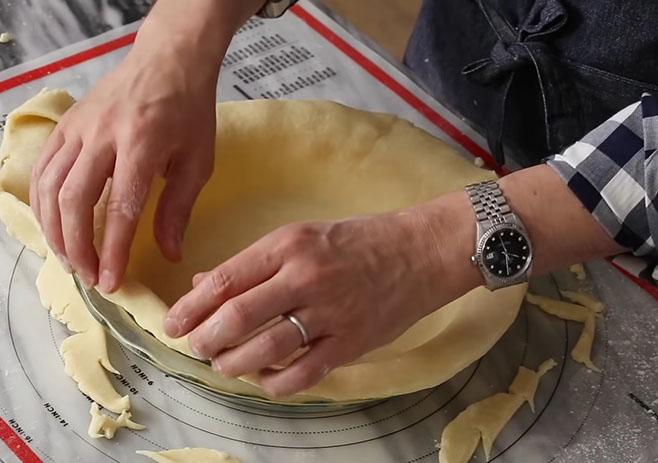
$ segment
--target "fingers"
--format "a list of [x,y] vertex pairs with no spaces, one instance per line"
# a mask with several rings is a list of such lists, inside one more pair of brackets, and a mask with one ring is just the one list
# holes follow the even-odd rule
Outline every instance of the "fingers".
[[195,287],[211,272],[201,272],[194,275],[192,283],[193,283],[193,287]]
[[260,385],[269,394],[277,397],[288,396],[307,389],[315,385],[331,371],[338,366],[352,361],[356,356],[336,337],[323,337],[312,343],[308,352],[287,367],[281,370],[266,370],[260,373]]
[[292,309],[289,290],[281,277],[277,275],[261,284],[229,300],[191,332],[188,341],[191,348],[200,358],[212,358],[226,348],[253,332],[274,318]]
[[36,198],[33,204],[33,210],[38,208],[43,232],[50,247],[57,256],[67,271],[71,271],[70,263],[66,257],[66,249],[62,231],[59,201],[60,191],[80,152],[81,144],[68,144],[61,147],[42,172],[35,186],[30,193]]
[[[243,344],[223,352],[212,359],[212,367],[226,377],[235,377],[262,370],[268,367],[283,363],[302,346],[303,340],[298,328],[288,319],[284,318],[273,326],[250,339]],[[311,313],[309,309],[299,311],[295,311],[295,315],[302,323],[307,330],[314,326],[311,322]],[[314,329],[313,334],[309,333],[309,337],[313,340],[316,334]]]
[[[101,195],[107,180],[112,173],[115,157],[112,147],[106,146],[99,148],[83,148],[59,190],[56,203],[53,207],[55,212],[59,211],[61,222],[61,232],[64,243],[65,255],[68,259],[72,268],[78,273],[86,285],[91,287],[97,283],[98,267],[98,258],[94,244],[94,216],[93,209]],[[42,215],[46,216],[46,211],[42,210]]]
[[148,160],[148,156],[137,153],[131,153],[130,159],[117,160],[106,208],[106,219],[99,268],[99,281],[102,288],[108,292],[113,292],[118,288],[121,278],[125,272],[128,262],[130,249],[145,201],[156,170],[154,165],[139,161]]
[[154,235],[165,257],[175,261],[181,259],[183,237],[195,202],[203,187],[209,178],[213,168],[204,166],[189,159],[189,162],[183,162],[175,164],[167,178],[167,182],[158,202],[154,223]]
[[33,167],[32,171],[30,187],[30,204],[38,221],[40,221],[40,201],[38,188],[41,177],[44,171],[53,157],[60,149],[64,144],[65,140],[63,135],[60,130],[55,129],[45,144],[41,155]]
[[180,337],[191,331],[228,300],[249,290],[268,280],[277,273],[282,264],[280,254],[272,251],[270,240],[265,237],[211,271],[188,293],[184,296],[172,307],[165,322],[165,332],[171,337]]

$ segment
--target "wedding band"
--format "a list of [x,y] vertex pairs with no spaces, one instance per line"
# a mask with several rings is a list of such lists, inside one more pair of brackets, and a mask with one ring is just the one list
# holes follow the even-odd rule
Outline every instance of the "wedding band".
[[306,347],[309,343],[309,338],[307,330],[299,319],[293,315],[285,315],[285,318],[289,320],[292,324],[296,326],[300,333],[302,338],[302,347]]

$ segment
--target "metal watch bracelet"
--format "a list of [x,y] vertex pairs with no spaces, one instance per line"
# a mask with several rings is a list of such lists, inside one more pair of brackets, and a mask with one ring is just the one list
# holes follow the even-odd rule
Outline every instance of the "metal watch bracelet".
[[498,184],[494,180],[486,182],[475,184],[465,187],[475,212],[478,223],[486,228],[500,223],[513,222],[515,217],[508,204]]

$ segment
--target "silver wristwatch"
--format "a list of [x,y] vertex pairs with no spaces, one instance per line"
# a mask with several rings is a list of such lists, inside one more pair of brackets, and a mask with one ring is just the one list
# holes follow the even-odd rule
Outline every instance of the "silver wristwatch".
[[532,247],[528,234],[520,220],[511,210],[498,184],[494,180],[467,186],[466,189],[476,214],[477,226],[476,249],[470,261],[481,270],[488,289],[493,290],[513,285],[527,281],[531,272],[533,252]]
[[299,0],[268,0],[265,4],[257,14],[261,17],[266,18],[276,18],[281,16],[291,7]]

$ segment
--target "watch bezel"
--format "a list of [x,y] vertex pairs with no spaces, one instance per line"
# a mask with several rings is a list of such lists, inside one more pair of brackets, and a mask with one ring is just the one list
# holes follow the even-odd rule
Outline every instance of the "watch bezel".
[[[479,239],[476,247],[475,258],[478,267],[485,277],[487,282],[487,286],[491,289],[507,286],[518,283],[526,282],[532,266],[533,255],[534,253],[532,243],[525,228],[519,224],[506,222],[493,225],[486,230]],[[512,276],[504,277],[498,276],[490,271],[484,263],[484,251],[486,243],[491,236],[502,230],[512,230],[522,234],[526,241],[528,246],[528,257],[523,267]]]

